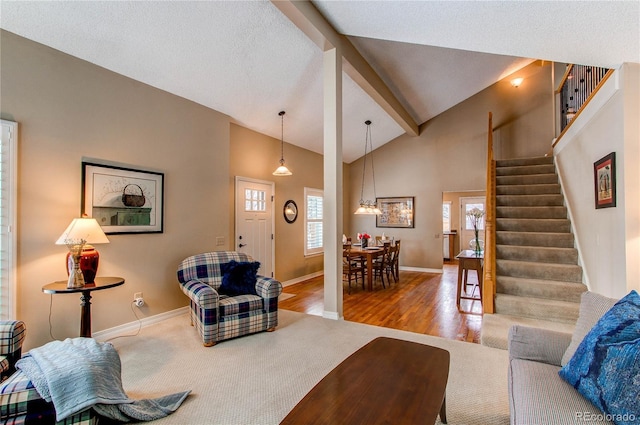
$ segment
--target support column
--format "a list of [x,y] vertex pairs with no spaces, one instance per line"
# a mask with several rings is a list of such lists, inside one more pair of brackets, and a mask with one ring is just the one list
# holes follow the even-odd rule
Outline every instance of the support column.
[[342,125],[342,57],[338,48],[333,47],[326,50],[323,54],[324,116],[324,179],[323,222],[324,260],[324,306],[323,317],[337,320],[343,318],[342,252],[343,212]]

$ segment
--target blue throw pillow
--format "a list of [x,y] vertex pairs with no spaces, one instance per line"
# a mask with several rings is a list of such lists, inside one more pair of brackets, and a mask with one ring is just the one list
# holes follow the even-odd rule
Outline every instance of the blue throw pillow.
[[238,262],[232,259],[229,263],[221,263],[220,267],[222,275],[222,283],[218,291],[221,294],[231,296],[250,294],[257,295],[255,286],[257,279],[257,272],[260,266],[260,262]]
[[640,297],[636,291],[632,291],[605,313],[581,342],[571,360],[559,371],[559,375],[598,408],[617,424],[630,424],[640,420],[638,405],[640,398]]

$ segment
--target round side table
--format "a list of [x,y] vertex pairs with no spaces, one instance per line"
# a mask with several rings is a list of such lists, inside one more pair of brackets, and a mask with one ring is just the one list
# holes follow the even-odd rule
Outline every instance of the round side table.
[[125,280],[120,277],[96,277],[94,283],[86,284],[82,287],[76,288],[67,288],[67,281],[57,281],[46,285],[42,287],[42,292],[49,294],[58,294],[81,293],[81,314],[80,337],[91,337],[91,292],[116,287],[124,284]]

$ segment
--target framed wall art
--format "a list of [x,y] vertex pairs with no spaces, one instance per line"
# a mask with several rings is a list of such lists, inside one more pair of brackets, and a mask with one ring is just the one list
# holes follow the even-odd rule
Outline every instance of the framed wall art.
[[414,228],[414,197],[388,197],[386,198],[376,198],[376,201],[382,213],[376,216],[376,227],[401,228]]
[[594,177],[595,199],[595,208],[597,209],[617,206],[616,205],[616,179],[615,156],[615,152],[612,152],[594,163]]
[[82,162],[82,213],[97,220],[106,234],[147,233],[163,233],[164,173],[132,169],[116,166]]

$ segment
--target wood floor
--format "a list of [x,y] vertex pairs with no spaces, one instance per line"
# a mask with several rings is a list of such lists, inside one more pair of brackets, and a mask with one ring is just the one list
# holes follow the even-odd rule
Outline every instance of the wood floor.
[[[374,282],[374,292],[369,292],[352,283],[351,294],[347,294],[347,283],[344,283],[343,311],[345,320],[475,343],[479,343],[482,320],[482,307],[479,301],[461,300],[460,312],[456,306],[456,293],[458,268],[456,263],[445,263],[442,274],[406,271],[400,271],[400,280],[383,289],[379,281]],[[321,316],[323,311],[323,293],[324,277],[320,276],[303,282],[284,287],[282,292],[296,295],[291,298],[279,302],[279,308],[299,312]],[[469,275],[469,283],[477,282],[476,274],[472,271]]]

